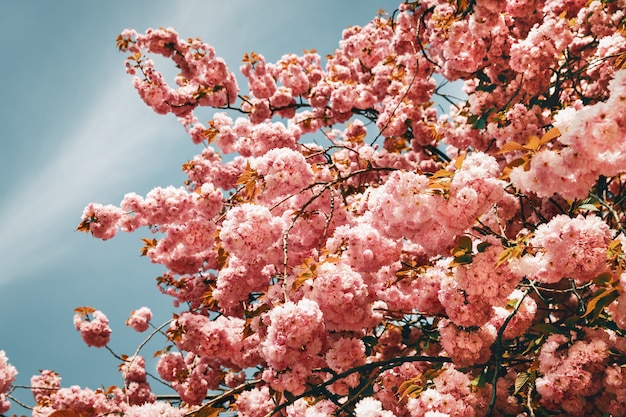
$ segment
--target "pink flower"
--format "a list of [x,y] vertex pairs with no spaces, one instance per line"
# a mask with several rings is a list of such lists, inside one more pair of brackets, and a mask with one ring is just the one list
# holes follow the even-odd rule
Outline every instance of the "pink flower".
[[4,394],[8,392],[15,379],[17,372],[16,368],[8,363],[8,359],[4,350],[0,350],[0,394]]
[[317,276],[313,282],[311,290],[307,292],[307,297],[315,301],[323,313],[326,327],[330,330],[357,330],[365,328],[370,328],[378,321],[379,317],[374,311],[371,296],[361,274],[354,270],[347,263],[330,261],[321,264],[317,269]]
[[378,400],[372,397],[365,397],[356,404],[354,412],[356,417],[395,417],[394,413],[390,411],[382,409],[382,403]]
[[140,309],[132,311],[130,316],[125,325],[132,327],[135,331],[139,332],[143,332],[147,330],[149,326],[149,323],[152,318],[152,314],[151,310],[147,307],[141,307]]
[[99,238],[103,240],[107,240],[115,236],[118,230],[118,223],[122,218],[124,211],[121,209],[112,205],[100,205],[102,204],[91,203],[85,207],[81,219],[82,221],[77,230],[91,232],[94,237]]
[[332,250],[341,248],[343,251],[343,257],[356,271],[363,272],[375,272],[385,265],[391,264],[399,259],[401,249],[401,245],[396,241],[385,237],[376,229],[364,222],[354,226],[345,225],[341,226],[336,229],[332,239],[327,242],[327,247]]
[[124,402],[125,394],[119,389],[112,389],[108,394],[103,390],[92,390],[88,388],[83,388],[76,385],[67,388],[62,388],[51,395],[49,402],[37,405],[33,411],[33,415],[40,416],[44,416],[48,415],[55,410],[70,410],[80,414],[91,416],[102,414],[108,414],[121,413],[123,408],[127,406]]
[[0,414],[6,413],[10,408],[10,403],[6,398],[6,394],[2,393],[0,395]]
[[157,401],[159,402],[150,402],[139,405],[133,405],[127,408],[124,412],[124,417],[182,417],[188,412],[186,409],[172,406],[169,402]]
[[157,371],[160,377],[166,381],[171,382],[182,378],[182,377],[186,371],[186,367],[184,359],[181,353],[177,352],[172,352],[161,355],[157,363]]
[[74,317],[74,322],[75,328],[79,331],[84,342],[89,346],[100,348],[105,346],[109,343],[110,337],[112,331],[108,324],[109,323],[107,318],[99,309],[87,312],[85,311],[76,313]]
[[263,386],[260,388],[254,388],[248,391],[245,391],[239,395],[235,404],[239,416],[244,417],[263,417],[271,413],[271,412],[275,407],[274,401],[270,398],[270,393],[267,386]]
[[294,150],[287,148],[280,148],[270,150],[265,154],[254,161],[257,172],[262,178],[263,192],[261,196],[264,201],[273,201],[278,198],[298,193],[308,186],[313,178],[313,172],[311,167],[302,154]]
[[152,393],[150,385],[146,382],[138,382],[132,381],[126,383],[125,389],[126,399],[127,403],[133,405],[139,405],[147,403],[151,403],[155,401],[157,397],[154,393]]
[[491,345],[496,341],[496,332],[494,327],[488,324],[475,330],[465,329],[457,326],[449,320],[444,319],[439,322],[438,326],[441,336],[440,343],[449,356],[457,366],[462,367],[478,364],[484,364],[491,356]]
[[220,232],[220,238],[226,250],[236,256],[253,262],[257,259],[268,261],[275,261],[282,246],[283,223],[282,219],[273,216],[267,207],[254,204],[246,203],[228,211]]
[[60,388],[61,379],[56,372],[49,370],[41,370],[39,375],[34,375],[31,379],[31,388],[35,401],[39,404],[49,400],[50,396]]
[[267,335],[261,344],[261,355],[273,369],[281,371],[299,364],[309,366],[314,364],[313,360],[315,356],[322,354],[326,347],[327,333],[324,323],[322,311],[316,302],[308,299],[302,299],[298,303],[288,302],[272,309],[266,319],[268,323]]
[[125,381],[132,382],[145,382],[146,380],[145,360],[143,356],[134,356],[126,359],[126,360],[121,366],[121,370]]
[[[526,255],[521,258],[512,261],[511,266],[517,273],[545,283],[555,283],[564,278],[571,278],[580,283],[588,282],[607,268],[606,257],[606,252],[611,239],[611,231],[608,225],[599,217],[593,216],[571,218],[565,215],[557,215],[549,222],[538,226],[530,243],[534,247],[543,249],[535,255]],[[540,264],[538,268],[524,268],[529,262]]]

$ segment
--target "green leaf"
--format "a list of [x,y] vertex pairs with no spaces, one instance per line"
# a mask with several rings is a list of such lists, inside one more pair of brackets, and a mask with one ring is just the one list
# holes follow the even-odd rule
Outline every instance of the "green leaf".
[[608,272],[606,272],[599,275],[592,280],[593,283],[600,286],[607,286],[612,280],[612,275]]
[[493,92],[497,87],[497,85],[495,84],[486,85],[481,83],[476,88],[477,91]]
[[620,295],[618,291],[614,289],[607,291],[605,289],[601,289],[597,291],[595,296],[588,302],[586,312],[581,318],[587,317],[592,313],[592,320],[595,321],[599,316],[603,309],[617,299]]
[[491,243],[487,242],[481,242],[481,243],[477,245],[477,250],[479,253],[483,253],[490,245],[491,247]]
[[295,400],[295,396],[290,392],[285,390],[284,392],[283,390],[283,394],[288,403],[293,403]]
[[552,324],[548,323],[539,323],[532,326],[531,329],[547,335],[556,334],[562,334],[566,335],[569,333],[564,329],[560,328]]
[[577,208],[581,210],[594,211],[596,212],[600,210],[594,205],[592,204],[582,204]]
[[577,315],[572,315],[574,316],[567,317],[564,321],[565,326],[569,329],[572,330],[574,330],[575,329],[577,324],[580,319],[581,318]]
[[519,373],[515,381],[515,388],[513,394],[514,395],[518,394],[525,387],[530,383],[534,383],[536,376],[536,372],[528,372],[524,371],[524,372]]
[[473,129],[477,130],[481,130],[485,128],[486,124],[486,120],[485,118],[474,115],[472,115],[468,117],[468,122],[472,125]]
[[483,370],[483,371],[473,379],[470,383],[473,387],[482,388],[484,388],[489,381],[491,380],[493,372],[490,372],[488,367],[484,369]]
[[455,266],[471,264],[473,259],[473,258],[471,254],[465,254],[460,256],[456,256],[451,264],[451,266]]
[[465,250],[466,251],[471,251],[472,249],[472,242],[471,238],[465,235],[463,235],[458,238],[458,247]]
[[515,395],[521,391],[528,382],[530,378],[530,377],[529,373],[525,372],[520,372],[522,373],[519,373],[515,381],[515,389],[513,393],[513,395]]

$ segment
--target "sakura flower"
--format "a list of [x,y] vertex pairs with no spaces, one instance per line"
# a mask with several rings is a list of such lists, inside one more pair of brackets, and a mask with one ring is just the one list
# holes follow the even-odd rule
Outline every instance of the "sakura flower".
[[49,370],[41,370],[39,375],[35,375],[31,378],[30,383],[32,388],[31,389],[34,398],[37,403],[43,403],[48,400],[53,393],[60,389],[61,379],[56,372]]
[[0,350],[0,415],[8,411],[10,407],[10,403],[6,397],[6,393],[10,391],[11,386],[15,380],[17,373],[16,368],[8,363],[8,359],[4,350]]
[[0,393],[6,393],[14,381],[17,374],[16,368],[8,363],[8,359],[4,350],[0,350]]
[[74,327],[79,331],[84,342],[89,346],[100,348],[105,346],[109,343],[110,337],[112,331],[108,324],[109,323],[107,317],[100,310],[95,310],[87,314],[77,312],[74,317]]
[[[607,224],[599,218],[594,216],[571,218],[565,215],[557,215],[549,222],[538,227],[530,243],[534,247],[543,249],[534,255],[525,255],[520,259],[513,260],[510,265],[516,272],[545,283],[555,283],[566,277],[574,279],[581,283],[588,282],[607,269],[606,252],[611,239],[611,231]],[[530,268],[525,268],[529,263],[537,266]]]
[[267,385],[260,388],[253,388],[252,390],[246,391],[239,395],[235,404],[239,416],[244,417],[263,417],[271,413],[275,406],[274,403],[270,397],[270,393]]
[[126,323],[126,325],[132,327],[135,331],[139,332],[143,332],[147,330],[149,326],[149,323],[152,318],[152,314],[151,310],[147,307],[141,307],[140,309],[132,311],[130,316]]
[[187,412],[186,408],[173,407],[170,403],[162,401],[150,402],[139,405],[133,405],[124,410],[124,415],[127,417],[183,417]]
[[123,210],[112,205],[104,205],[92,203],[85,207],[81,218],[82,222],[78,227],[78,230],[89,232],[95,237],[103,240],[107,240],[115,236],[118,230],[118,222],[121,220],[124,213]]
[[271,310],[267,319],[268,323],[267,336],[261,344],[261,355],[273,369],[282,370],[301,364],[313,364],[312,360],[316,356],[322,354],[326,347],[327,335],[322,312],[319,306],[314,300],[302,299],[298,303],[288,302]]
[[358,402],[355,407],[355,417],[395,417],[394,413],[390,411],[382,409],[382,403],[378,400],[374,398],[370,397],[365,397]]

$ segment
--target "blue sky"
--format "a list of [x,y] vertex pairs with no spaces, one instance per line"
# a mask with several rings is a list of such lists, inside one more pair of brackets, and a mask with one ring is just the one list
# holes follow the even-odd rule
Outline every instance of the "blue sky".
[[[126,328],[124,323],[130,311],[146,304],[154,310],[156,324],[169,319],[173,310],[169,297],[158,294],[154,280],[163,270],[139,255],[140,238],[148,236],[147,230],[102,242],[75,230],[84,206],[90,202],[119,204],[125,193],[132,191],[144,194],[155,186],[180,185],[184,179],[180,166],[201,150],[192,144],[173,116],[157,116],[141,102],[124,71],[124,56],[115,49],[115,38],[123,28],[175,27],[183,37],[198,37],[213,45],[235,71],[244,53],[254,51],[273,61],[285,53],[314,48],[323,55],[333,52],[344,26],[366,24],[380,7],[392,12],[396,2],[352,0],[319,0],[308,2],[280,0],[178,1],[23,1],[0,1],[1,102],[0,127],[0,346],[20,372],[16,384],[27,385],[31,376],[41,369],[52,369],[61,374],[64,386],[77,385],[94,387],[122,384],[116,369],[119,362],[103,349],[88,348],[72,326],[73,308],[86,305],[102,310],[109,317],[113,331],[111,346],[119,354],[132,354],[143,338]],[[144,353],[148,357],[163,344],[152,344]],[[32,403],[29,392],[18,393],[19,397]],[[16,407],[11,412],[24,412]]]

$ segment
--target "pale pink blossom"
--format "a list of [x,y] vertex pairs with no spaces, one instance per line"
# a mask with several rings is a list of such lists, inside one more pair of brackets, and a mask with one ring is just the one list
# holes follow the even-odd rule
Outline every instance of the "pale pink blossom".
[[0,350],[0,393],[7,393],[14,381],[17,374],[16,368],[8,363],[8,359],[4,350]]
[[107,240],[115,236],[118,230],[118,223],[122,218],[124,214],[123,210],[112,205],[104,205],[92,203],[85,207],[81,220],[82,222],[78,229],[83,230],[82,226],[85,227],[84,231],[89,231],[95,237],[103,240]]
[[374,398],[370,397],[365,397],[358,402],[355,407],[355,415],[358,417],[395,417],[394,413],[390,411],[382,409],[382,403],[378,400]]
[[96,310],[89,314],[76,313],[74,317],[74,325],[77,331],[79,331],[83,340],[88,346],[100,348],[106,346],[109,342],[112,331],[108,324],[109,322],[105,314],[98,310]]
[[302,299],[297,303],[289,302],[272,309],[267,317],[268,326],[267,335],[261,344],[261,353],[263,357],[271,367],[277,370],[283,370],[298,364],[304,364],[313,365],[313,358],[323,353],[326,348],[327,341],[327,331],[324,324],[322,311],[316,302],[308,299]]
[[128,417],[182,417],[187,414],[188,410],[174,406],[167,402],[161,401],[151,402],[138,405],[132,405],[124,410],[124,415]]
[[41,370],[39,375],[32,376],[30,381],[32,394],[35,400],[38,404],[43,403],[49,399],[52,394],[61,388],[61,378],[56,372],[49,370]]
[[149,326],[149,323],[152,318],[152,314],[151,310],[147,307],[143,307],[132,311],[130,316],[126,323],[128,326],[132,327],[135,331],[139,332],[143,332],[147,330]]
[[259,388],[254,388],[239,395],[235,404],[239,416],[244,417],[263,417],[271,413],[275,406],[275,405],[270,396],[269,388],[266,386]]

